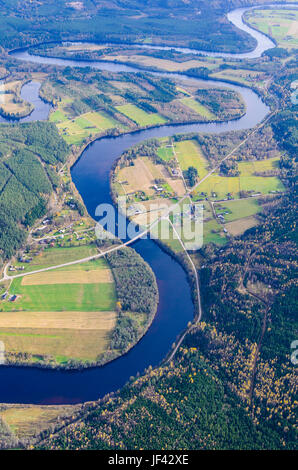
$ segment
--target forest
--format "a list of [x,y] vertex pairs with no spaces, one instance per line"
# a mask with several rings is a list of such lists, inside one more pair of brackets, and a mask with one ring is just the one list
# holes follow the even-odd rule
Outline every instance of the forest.
[[46,203],[53,188],[56,174],[55,166],[64,162],[68,151],[68,146],[59,135],[54,125],[46,122],[37,122],[25,124],[2,125],[0,129],[0,216],[1,223],[0,240],[0,249],[2,261],[11,257],[24,241],[26,237],[26,226],[31,226],[36,220],[44,215],[46,211]]
[[[158,290],[154,274],[151,269],[135,251],[128,247],[124,249],[107,255],[107,259],[112,270],[116,286],[118,302],[117,307],[119,315],[116,326],[113,333],[111,348],[119,350],[123,352],[128,348],[130,344],[134,343],[139,339],[141,330],[139,322],[144,323],[145,329],[150,324],[156,312],[158,303]],[[145,314],[145,320],[142,320],[140,314]],[[133,315],[128,315],[129,312],[133,312]]]
[[196,0],[190,4],[181,0],[151,1],[132,0],[124,3],[119,0],[108,2],[82,0],[82,8],[78,9],[63,1],[47,0],[41,3],[18,1],[17,8],[13,0],[2,0],[0,11],[0,43],[7,48],[15,48],[40,42],[73,39],[91,39],[97,41],[128,42],[138,42],[149,35],[155,41],[207,50],[246,50],[253,49],[255,42],[250,36],[232,26],[223,15],[226,11],[244,3],[240,0],[228,2],[224,0],[217,1],[211,0],[215,7],[210,9],[210,0]]

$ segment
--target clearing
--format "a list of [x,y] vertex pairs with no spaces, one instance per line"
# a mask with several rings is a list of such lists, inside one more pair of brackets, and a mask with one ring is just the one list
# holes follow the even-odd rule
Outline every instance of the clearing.
[[162,124],[166,123],[166,119],[161,116],[157,113],[148,113],[144,111],[136,106],[132,104],[124,104],[126,105],[116,106],[117,110],[126,116],[138,125],[142,127],[155,125]]
[[59,117],[62,119],[65,117],[64,113],[58,110],[52,114],[50,120],[56,123],[57,127],[67,143],[72,144],[80,143],[83,140],[90,136],[102,133],[104,131],[115,128],[124,128],[119,122],[102,112],[90,112],[83,114],[78,117],[60,122]]
[[203,117],[207,119],[212,120],[216,119],[216,116],[212,113],[204,106],[194,99],[189,97],[180,100],[184,105],[193,110],[198,114]]
[[231,235],[236,236],[243,234],[246,230],[255,226],[258,225],[259,222],[255,217],[251,216],[252,217],[247,217],[230,222],[226,224],[225,223],[225,227]]

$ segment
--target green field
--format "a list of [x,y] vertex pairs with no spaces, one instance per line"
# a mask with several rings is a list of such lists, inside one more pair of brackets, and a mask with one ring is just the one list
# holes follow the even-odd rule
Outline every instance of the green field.
[[168,221],[169,220],[161,220],[158,225],[155,226],[151,231],[152,234],[157,237],[166,245],[175,252],[179,253],[183,251],[183,248],[179,240],[173,231],[173,229],[171,225]]
[[[119,122],[102,112],[89,112],[73,119],[69,119],[61,122],[55,121],[58,128],[67,143],[71,144],[75,144],[79,143],[87,137],[96,134],[98,134],[108,129],[116,128],[124,128]],[[56,118],[56,113],[60,113],[60,111],[56,111],[52,120]],[[61,112],[57,117],[64,115]]]
[[57,271],[69,271],[70,268],[72,272],[77,270],[82,271],[86,271],[103,268],[107,268],[108,266],[106,261],[104,257],[96,259],[95,259],[82,263],[80,263],[69,266],[62,267],[57,269]]
[[42,329],[34,328],[0,328],[0,340],[4,342],[7,352],[17,352],[28,353],[32,355],[31,359],[33,364],[45,355],[50,355],[59,364],[65,364],[70,358],[84,362],[89,361],[93,361],[108,348],[110,335],[110,331],[98,329],[90,330],[62,329],[52,329],[46,328]]
[[191,140],[187,140],[185,141],[177,142],[174,147],[180,166],[183,171],[188,169],[191,166],[197,168],[199,177],[200,179],[204,177],[208,172],[207,167],[208,169],[208,162],[204,157],[198,145],[195,141]]
[[257,193],[259,192],[263,194],[267,194],[273,191],[284,191],[284,186],[278,177],[266,177],[244,176],[240,176],[239,180],[239,184],[240,190],[248,191],[252,191]]
[[[54,247],[46,248],[40,255],[28,254],[28,256],[33,258],[29,264],[25,264],[21,262],[14,263],[15,266],[24,266],[24,272],[29,272],[37,270],[48,267],[55,266],[69,262],[89,257],[96,254],[97,250],[95,245],[83,245],[85,246],[68,247],[64,247],[58,248]],[[73,265],[71,269],[78,269],[78,267],[83,265],[77,264],[79,265]],[[11,274],[15,274],[13,271]]]
[[174,154],[172,146],[167,146],[169,147],[164,146],[160,148],[157,151],[158,156],[163,160],[167,162],[174,158]]
[[241,176],[250,176],[254,174],[254,172],[265,172],[269,170],[273,170],[277,168],[279,168],[279,157],[269,159],[265,160],[247,161],[239,162],[238,165],[239,171],[241,172]]
[[227,239],[224,234],[220,225],[214,220],[211,220],[207,222],[204,222],[203,230],[204,230],[203,240],[204,244],[205,245],[209,243],[213,243],[218,245],[222,245],[226,243]]
[[142,127],[146,126],[162,124],[166,123],[166,119],[161,116],[157,113],[148,113],[144,111],[136,106],[132,104],[124,104],[126,105],[116,106],[117,110],[126,116],[133,121],[137,123],[138,126]]
[[[262,211],[262,206],[260,206],[257,199],[250,198],[252,199],[243,199],[232,201],[228,201],[221,203],[215,204],[215,209],[217,214],[223,214],[226,222],[228,222],[254,215]],[[225,214],[226,211],[229,214]]]
[[[228,193],[232,194],[234,197],[239,194],[239,191],[250,191],[257,193],[267,194],[273,191],[283,191],[284,187],[281,181],[276,177],[257,177],[253,176],[227,177],[222,177],[217,174],[213,174],[198,187],[196,194],[202,192],[206,192],[208,196],[214,199],[222,199],[226,198]],[[212,197],[212,193],[216,193],[216,197]]]
[[[184,251],[184,250],[180,242],[168,221],[164,220],[159,223],[158,227],[156,227],[152,230],[155,236],[157,236],[157,233],[161,241],[176,253],[180,253]],[[227,239],[223,231],[224,227],[217,223],[217,221],[213,219],[203,223],[203,245],[205,245],[212,242],[218,245],[222,245],[226,243]],[[182,229],[181,238],[184,243],[190,243],[196,241],[185,237]],[[194,233],[194,226],[192,221],[192,233]],[[160,230],[163,229],[163,232]]]
[[50,114],[50,116],[49,120],[52,122],[57,123],[65,121],[67,121],[67,116],[62,111],[58,109],[59,110],[57,110]]
[[211,218],[213,218],[213,214],[211,209],[210,204],[208,201],[204,201],[204,200],[199,203],[203,206],[203,214],[204,220]]
[[[254,171],[265,171],[276,168],[278,159],[276,158],[266,160],[249,162],[240,162],[238,166],[240,171],[240,175],[236,177],[229,177],[221,176],[217,173],[212,174],[207,180],[200,184],[195,193],[197,195],[204,191],[210,197],[214,199],[222,199],[226,198],[229,192],[235,198],[239,193],[239,191],[249,191],[253,193],[269,194],[271,192],[279,191],[281,192],[285,190],[284,185],[278,177],[274,176],[255,176]],[[212,197],[212,193],[216,193],[216,196]]]
[[[109,348],[111,335],[117,320],[117,315],[115,311],[117,296],[112,274],[105,259],[100,259],[53,270],[46,271],[14,279],[9,288],[9,296],[15,293],[18,297],[15,302],[9,301],[9,297],[5,300],[0,301],[0,340],[5,343],[5,349],[8,354],[20,353],[25,354],[30,354],[29,362],[44,361],[47,357],[51,358],[52,363],[65,363],[70,359],[85,361],[95,360]],[[73,256],[74,250],[65,253],[64,249],[58,256],[59,250],[53,248],[43,261],[47,263],[55,261],[63,255],[64,259],[69,259]]]
[[192,98],[188,97],[184,98],[180,100],[183,104],[197,113],[201,116],[207,119],[212,120],[216,119],[216,116],[205,107],[196,100]]
[[86,311],[111,311],[115,309],[116,296],[114,284],[110,283],[86,284],[67,284],[67,278],[64,284],[40,285],[22,285],[22,278],[16,278],[13,282],[9,291],[12,294],[16,294],[21,296],[15,303],[9,302],[5,302],[0,306],[6,311],[20,310],[37,311]]
[[[209,77],[224,80],[228,80],[233,82],[242,84],[250,86],[252,81],[256,84],[261,85],[263,84],[262,80],[263,74],[262,72],[257,72],[253,70],[237,69],[231,68],[227,68],[229,69],[222,70],[218,72],[212,73]],[[256,79],[259,78],[259,80]]]

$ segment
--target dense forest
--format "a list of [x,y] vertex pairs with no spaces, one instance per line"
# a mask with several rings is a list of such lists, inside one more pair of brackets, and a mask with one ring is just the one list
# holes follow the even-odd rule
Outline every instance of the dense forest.
[[46,202],[54,186],[56,172],[54,167],[64,162],[69,148],[59,135],[55,126],[45,121],[25,124],[2,125],[0,129],[0,222],[1,226],[0,237],[0,251],[2,260],[12,256],[26,238],[26,226],[32,225],[35,220],[43,216],[46,211]]
[[[158,303],[158,290],[154,274],[151,269],[137,253],[132,249],[128,247],[117,252],[113,252],[107,255],[107,259],[111,267],[113,274],[116,286],[118,302],[117,307],[119,315],[116,327],[113,332],[111,348],[125,352],[129,346],[137,341],[150,324],[156,312]],[[145,319],[143,319],[141,314],[145,314]],[[131,315],[132,311],[135,314]]]
[[45,41],[68,39],[92,39],[98,41],[107,41],[137,42],[149,36],[155,41],[167,44],[179,44],[205,50],[231,50],[236,51],[253,49],[255,42],[249,35],[239,30],[230,24],[224,15],[228,10],[245,3],[241,0],[225,1],[196,0],[190,3],[179,0],[168,0],[150,1],[134,0],[123,2],[119,0],[113,0],[109,2],[102,0],[94,1],[84,0],[78,5],[71,2],[48,0],[41,3],[34,1],[22,1],[2,0],[0,10],[0,44],[7,48],[14,48]]

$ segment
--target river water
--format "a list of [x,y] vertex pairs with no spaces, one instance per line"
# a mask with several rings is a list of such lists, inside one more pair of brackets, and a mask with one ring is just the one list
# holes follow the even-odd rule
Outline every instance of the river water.
[[[30,367],[0,367],[0,403],[30,403],[53,404],[77,403],[96,399],[120,388],[127,382],[130,376],[135,376],[137,372],[142,373],[146,367],[158,365],[166,355],[179,334],[193,317],[193,308],[190,289],[186,276],[181,266],[152,241],[141,239],[132,246],[151,267],[157,279],[160,298],[157,313],[151,326],[140,342],[125,355],[102,367],[88,369],[81,371],[66,371],[42,369]],[[187,125],[167,125],[117,137],[102,138],[89,145],[72,169],[72,178],[85,203],[90,215],[94,217],[95,209],[99,203],[110,203],[109,173],[113,163],[123,151],[148,138],[170,136],[178,133],[199,132],[215,133],[252,128],[268,114],[269,110],[255,92],[247,88],[220,82],[196,80],[196,82],[228,88],[241,94],[246,104],[246,115],[239,119],[222,123],[206,123]],[[10,54],[15,58],[42,64],[50,64],[79,67],[91,66],[100,70],[109,70],[115,72],[138,72],[138,69],[131,66],[106,62],[90,62],[51,58],[30,55],[27,50],[19,50]],[[245,54],[237,54],[237,58],[248,58],[259,57],[263,51],[275,45],[264,35],[245,26],[242,20],[244,9],[236,9],[227,16],[237,26],[249,32],[258,42],[255,51]],[[38,104],[36,112],[21,121],[29,121],[47,118],[50,107],[38,98],[38,87],[31,83],[23,87],[22,97],[30,101],[34,98]],[[158,73],[162,76],[167,76],[181,80],[190,80],[188,76]]]
[[47,120],[51,108],[50,104],[44,102],[39,96],[39,90],[41,85],[39,82],[31,81],[22,86],[21,92],[21,98],[24,100],[33,104],[34,108],[30,115],[20,119],[9,119],[4,117],[0,115],[0,122],[10,123],[17,122],[29,122],[41,120]]

